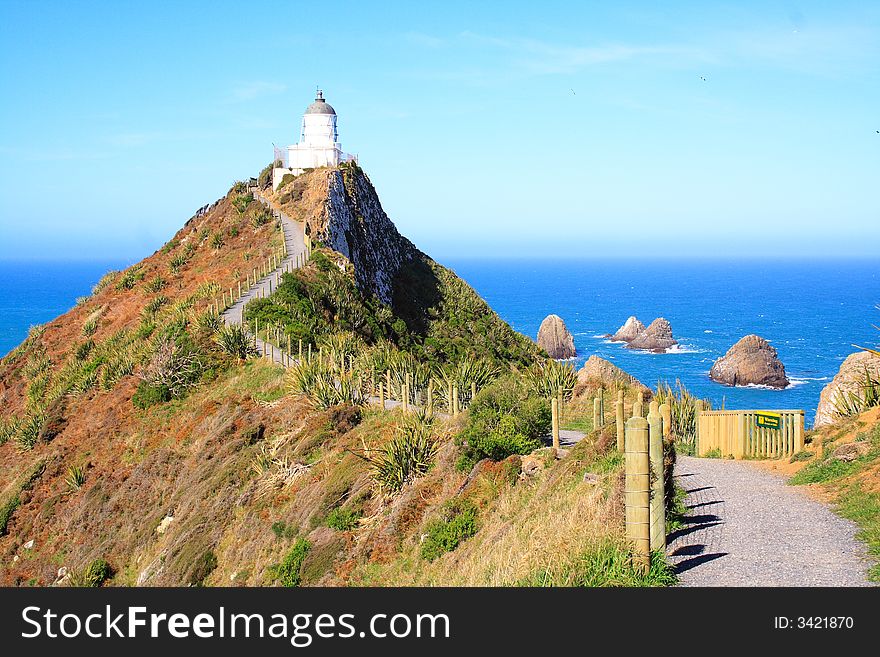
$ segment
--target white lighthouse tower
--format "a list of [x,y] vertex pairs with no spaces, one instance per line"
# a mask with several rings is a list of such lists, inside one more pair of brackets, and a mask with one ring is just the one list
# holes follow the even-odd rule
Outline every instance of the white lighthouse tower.
[[[275,155],[276,166],[273,171],[273,190],[277,188],[285,174],[299,175],[306,169],[328,166],[336,166],[342,162],[356,160],[355,156],[344,153],[338,140],[337,115],[333,107],[324,98],[322,92],[319,88],[314,102],[307,107],[303,117],[299,143],[287,147],[286,151],[276,148]],[[276,165],[280,160],[281,166]]]

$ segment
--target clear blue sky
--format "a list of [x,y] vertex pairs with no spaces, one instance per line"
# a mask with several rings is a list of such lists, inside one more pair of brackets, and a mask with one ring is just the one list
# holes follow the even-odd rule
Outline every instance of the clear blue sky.
[[880,2],[779,2],[585,3],[422,3],[270,2],[3,2],[0,7],[0,186],[0,258],[58,257],[139,259],[166,241],[199,206],[223,194],[234,180],[253,175],[272,158],[272,145],[296,142],[302,111],[319,84],[338,112],[342,147],[359,155],[391,217],[405,234],[432,255],[699,255],[880,255]]

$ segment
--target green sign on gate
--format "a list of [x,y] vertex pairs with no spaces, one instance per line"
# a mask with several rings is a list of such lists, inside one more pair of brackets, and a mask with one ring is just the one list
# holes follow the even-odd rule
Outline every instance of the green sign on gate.
[[777,430],[781,428],[781,414],[769,412],[756,412],[755,414],[757,426],[764,428]]

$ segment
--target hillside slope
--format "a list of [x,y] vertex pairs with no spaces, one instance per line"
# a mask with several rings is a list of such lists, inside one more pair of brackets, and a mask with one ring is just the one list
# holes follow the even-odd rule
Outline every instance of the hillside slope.
[[[237,184],[227,196],[196,214],[163,249],[123,272],[111,273],[69,312],[37,329],[0,363],[0,585],[253,585],[429,583],[609,583],[608,577],[589,570],[594,553],[615,564],[612,583],[653,583],[632,573],[624,556],[620,507],[620,461],[607,438],[594,433],[562,461],[545,452],[519,457],[534,448],[536,439],[502,432],[499,436],[516,453],[463,462],[461,436],[470,414],[431,424],[431,466],[425,475],[409,475],[393,491],[378,485],[374,458],[420,422],[416,416],[348,404],[326,407],[292,390],[291,373],[258,357],[243,359],[223,347],[215,300],[280,248],[280,234],[270,214]],[[539,354],[533,342],[511,330],[463,281],[422,253],[392,227],[366,177],[356,166],[307,172],[281,188],[272,200],[306,225],[317,249],[303,268],[285,275],[272,296],[249,305],[246,318],[316,348],[355,343],[368,354],[394,355],[415,367],[474,369],[502,377],[481,401],[487,408],[525,389],[503,376],[532,366]],[[498,541],[506,547],[505,565],[483,553]],[[522,398],[546,422],[546,402]],[[422,541],[437,534],[437,552],[424,555]],[[519,523],[539,541],[522,542]],[[450,551],[473,534],[466,550]],[[573,546],[561,557],[554,546]],[[587,469],[598,475],[584,483]]]

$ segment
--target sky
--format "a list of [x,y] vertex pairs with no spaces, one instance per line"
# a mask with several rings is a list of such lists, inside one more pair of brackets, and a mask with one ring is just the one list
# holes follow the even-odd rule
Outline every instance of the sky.
[[343,149],[357,154],[394,223],[421,248],[435,257],[755,257],[880,256],[880,2],[567,2],[444,3],[294,2],[1,2],[0,34],[0,259],[141,259],[163,244],[199,207],[225,194],[233,182],[254,175],[272,159],[272,146],[297,142],[302,114],[319,85],[337,112]]

